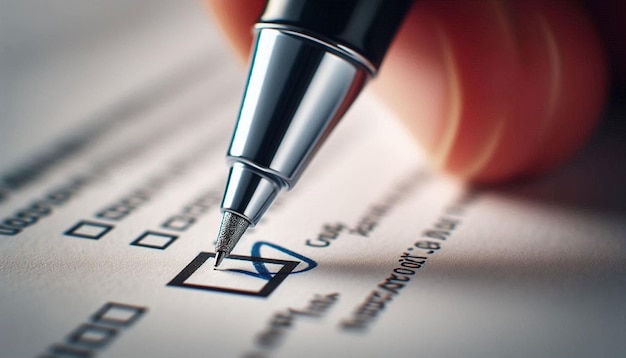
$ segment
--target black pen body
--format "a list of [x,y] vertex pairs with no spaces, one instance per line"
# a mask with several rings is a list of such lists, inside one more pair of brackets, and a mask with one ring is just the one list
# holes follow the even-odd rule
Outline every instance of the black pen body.
[[301,29],[321,39],[347,47],[365,57],[375,68],[379,67],[403,19],[412,3],[410,0],[270,0],[259,20],[260,24],[279,24]]

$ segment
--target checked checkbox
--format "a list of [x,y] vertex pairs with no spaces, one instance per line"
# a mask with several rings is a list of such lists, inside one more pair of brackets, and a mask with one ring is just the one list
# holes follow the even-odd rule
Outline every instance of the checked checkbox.
[[297,261],[283,260],[247,256],[231,255],[225,260],[225,265],[230,261],[234,261],[236,266],[241,266],[253,271],[255,265],[261,264],[272,272],[267,276],[260,277],[256,275],[242,274],[243,270],[238,269],[214,270],[211,262],[207,264],[208,258],[215,257],[214,253],[202,252],[173,279],[166,286],[170,286],[251,296],[268,297],[284,280],[295,268],[301,262]]

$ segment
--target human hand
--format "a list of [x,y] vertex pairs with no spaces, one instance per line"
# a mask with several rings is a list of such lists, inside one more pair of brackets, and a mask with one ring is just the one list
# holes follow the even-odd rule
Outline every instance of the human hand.
[[[513,0],[509,1],[423,0],[416,1],[394,41],[375,80],[370,85],[401,119],[429,155],[434,165],[449,173],[469,181],[489,183],[537,174],[556,165],[576,151],[590,134],[601,113],[606,94],[606,66],[602,47],[591,23],[580,6],[572,1]],[[239,55],[247,58],[252,40],[252,27],[263,10],[265,0],[206,0]]]

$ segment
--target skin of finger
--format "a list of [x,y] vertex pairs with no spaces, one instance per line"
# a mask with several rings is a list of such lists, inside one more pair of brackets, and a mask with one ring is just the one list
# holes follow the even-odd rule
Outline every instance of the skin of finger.
[[[501,144],[511,106],[517,56],[514,38],[504,11],[499,2],[485,1],[470,2],[466,1],[423,1],[415,4],[398,36],[387,58],[376,85],[382,86],[381,97],[388,98],[392,105],[430,155],[434,165],[457,176],[473,180],[489,163]],[[531,149],[520,145],[515,148],[517,159],[530,156]],[[521,128],[528,131],[539,125],[535,115]],[[423,97],[424,93],[430,93],[430,97]]]
[[512,1],[424,1],[416,2],[394,43],[375,86],[381,96],[387,100],[430,154],[435,165],[452,174],[476,182],[496,182],[540,172],[555,165],[574,152],[590,134],[602,108],[606,80],[601,49],[591,27],[578,8],[570,2]]
[[222,31],[237,54],[242,61],[246,61],[248,57],[253,39],[253,25],[255,24],[262,12],[266,3],[266,0],[204,0],[210,12],[217,21]]
[[572,2],[556,3],[565,6],[566,10],[553,6],[548,2],[536,2],[545,19],[544,32],[548,34],[546,38],[554,37],[552,53],[558,62],[560,76],[558,86],[559,92],[555,100],[553,117],[545,130],[542,143],[537,149],[535,159],[528,169],[529,173],[541,172],[561,162],[585,142],[601,115],[607,91],[607,66],[599,38],[581,9]]
[[[374,85],[375,89],[399,116],[433,159],[436,166],[456,176],[478,182],[495,182],[542,171],[558,162],[575,150],[590,133],[602,103],[604,80],[600,72],[595,73],[577,65],[581,55],[591,56],[587,64],[602,69],[601,58],[593,36],[584,38],[589,25],[573,10],[556,1],[556,7],[542,8],[540,1],[437,1],[423,0],[415,3],[392,46]],[[252,40],[250,29],[262,11],[265,1],[227,0],[209,0],[208,4],[238,53],[246,59]],[[555,57],[554,45],[572,34],[576,43],[581,35],[583,39],[574,52],[569,45]],[[572,76],[564,91],[563,75]],[[564,126],[558,119],[568,117],[571,122]],[[585,88],[593,88],[595,92],[585,96]],[[575,20],[563,23],[573,12]]]

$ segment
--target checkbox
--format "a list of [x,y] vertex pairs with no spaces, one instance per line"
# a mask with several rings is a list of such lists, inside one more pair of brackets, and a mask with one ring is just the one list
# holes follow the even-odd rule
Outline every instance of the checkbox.
[[63,233],[64,235],[95,240],[99,239],[115,227],[111,225],[99,223],[87,221],[81,221]]
[[77,345],[88,347],[99,348],[107,345],[117,334],[117,329],[109,327],[107,327],[91,324],[83,324],[69,335],[67,339],[70,343]]
[[134,323],[137,319],[145,313],[146,309],[145,307],[136,306],[112,302],[108,302],[102,307],[92,316],[91,321],[94,323],[119,326],[129,326]]
[[195,218],[188,216],[178,215],[170,218],[162,225],[162,229],[163,228],[167,230],[180,231],[185,231],[196,222]]
[[153,231],[146,231],[140,236],[129,244],[131,245],[144,247],[163,250],[173,243],[179,236],[169,234],[161,233]]
[[[173,279],[166,286],[187,288],[201,290],[260,297],[268,297],[298,265],[300,261],[294,261],[235,255],[228,256],[222,264],[222,268],[217,270],[213,269],[213,261],[207,262],[209,258],[215,257],[215,253],[201,252]],[[264,269],[262,275],[258,269],[261,264]]]

